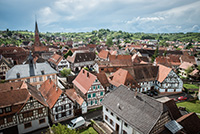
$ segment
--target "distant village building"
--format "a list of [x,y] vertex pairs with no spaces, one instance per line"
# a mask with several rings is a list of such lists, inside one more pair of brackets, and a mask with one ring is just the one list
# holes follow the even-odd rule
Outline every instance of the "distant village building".
[[159,66],[158,75],[156,83],[156,87],[159,91],[160,93],[164,93],[168,92],[170,93],[177,92],[175,93],[179,92],[182,92],[183,84],[183,82],[179,77],[172,69],[162,65],[157,65]]
[[183,62],[179,67],[178,69],[179,73],[181,76],[186,78],[187,76],[188,78],[188,73],[187,75],[186,70],[194,66],[194,64],[187,62]]
[[70,67],[73,72],[78,73],[83,67],[87,67],[88,69],[93,68],[93,66],[95,63],[95,61],[94,61],[96,57],[95,53],[94,52],[80,51],[75,51],[72,56],[68,56],[67,59],[70,64]]
[[82,69],[79,73],[77,77],[73,80],[74,87],[76,91],[87,103],[88,108],[97,107],[101,105],[101,101],[102,101],[105,94],[105,90],[104,88],[98,79],[98,77],[93,74],[89,72],[84,69]]
[[0,80],[4,80],[6,75],[6,73],[11,67],[12,69],[13,64],[1,55],[0,56]]
[[56,85],[51,79],[49,79],[45,81],[38,90],[40,91],[43,97],[47,103],[48,105],[49,111],[49,115],[53,123],[56,123],[65,120],[74,116],[74,113],[73,102],[67,95],[67,94],[58,87]]
[[40,42],[39,32],[37,22],[35,22],[35,41],[33,45],[32,46],[32,51],[34,54],[38,54],[41,55],[41,53],[48,52],[49,52],[49,48]]
[[29,64],[16,65],[9,70],[6,74],[6,80],[10,81],[8,82],[25,81],[29,83],[38,88],[39,88],[42,83],[48,79],[51,78],[54,83],[58,82],[57,81],[57,75],[55,74],[59,73],[53,69],[47,62],[41,63],[35,63],[33,60],[33,58],[30,53],[29,58]]
[[64,69],[62,68],[70,68],[70,64],[69,63],[63,56],[56,54],[55,54],[48,60],[50,64],[56,71],[60,72],[60,71]]
[[4,58],[9,59],[11,60],[12,64],[16,65],[21,64],[23,64],[26,60],[29,54],[29,51],[28,51],[21,47],[0,47],[0,56],[1,54]]

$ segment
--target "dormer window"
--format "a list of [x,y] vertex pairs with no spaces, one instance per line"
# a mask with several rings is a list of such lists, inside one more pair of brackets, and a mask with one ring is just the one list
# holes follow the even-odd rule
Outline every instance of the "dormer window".
[[7,112],[11,112],[11,107],[6,107],[5,110]]
[[20,78],[20,73],[15,74],[17,75],[17,78]]
[[42,69],[41,74],[44,75],[44,70],[43,71]]

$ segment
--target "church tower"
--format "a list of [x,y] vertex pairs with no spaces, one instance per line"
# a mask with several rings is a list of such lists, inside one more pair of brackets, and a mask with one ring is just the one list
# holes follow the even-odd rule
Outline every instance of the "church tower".
[[42,53],[49,52],[49,51],[48,47],[41,43],[40,40],[38,26],[37,21],[35,21],[35,41],[33,45],[32,46],[32,51],[34,55],[37,54],[41,55]]
[[35,39],[34,46],[43,46],[43,45],[40,41],[39,32],[37,22],[36,20],[35,25]]

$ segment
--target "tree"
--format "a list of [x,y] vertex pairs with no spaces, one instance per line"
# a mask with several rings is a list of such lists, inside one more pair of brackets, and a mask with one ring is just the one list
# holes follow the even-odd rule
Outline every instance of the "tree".
[[185,71],[187,75],[193,71],[193,68],[192,67],[188,67]]
[[108,38],[106,42],[106,45],[109,46],[109,47],[113,45],[112,38]]
[[151,62],[153,63],[156,57],[159,55],[158,46],[157,46],[153,56],[152,55]]
[[66,77],[70,75],[71,73],[71,69],[69,68],[62,68],[64,69],[60,71],[61,75],[61,76]]
[[49,134],[49,133],[52,134],[79,134],[79,132],[75,130],[69,128],[65,125],[63,125],[59,123],[58,123],[57,127],[55,124],[50,128],[51,129],[46,132]]
[[67,59],[68,56],[72,56],[72,54],[73,54],[71,50],[68,51],[68,52],[64,54],[65,59]]

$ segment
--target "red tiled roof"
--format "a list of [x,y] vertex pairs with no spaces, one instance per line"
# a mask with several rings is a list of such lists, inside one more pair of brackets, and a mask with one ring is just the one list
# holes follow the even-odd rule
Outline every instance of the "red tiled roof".
[[81,96],[77,94],[75,89],[67,89],[65,92],[70,99],[75,102],[75,101],[81,106],[84,101],[84,100]]
[[0,107],[4,107],[14,105],[25,103],[26,101],[30,96],[30,95],[27,89],[23,89],[17,90],[19,89],[12,89],[14,90],[9,90],[0,92],[1,95],[0,100]]
[[119,60],[130,60],[131,62],[131,55],[109,55],[109,59],[110,61]]
[[157,81],[158,80],[161,84],[163,81],[168,75],[172,69],[163,65],[159,64],[158,63],[159,68]]
[[58,65],[63,58],[61,55],[55,54],[49,59],[49,62],[51,62],[55,64],[56,65]]
[[39,89],[39,91],[40,91],[42,95],[45,99],[47,103],[50,108],[51,109],[57,101],[61,94],[62,94],[62,90],[60,88],[56,87],[56,84],[50,79],[47,80],[43,83]]
[[192,66],[193,66],[193,64],[188,62],[184,62],[178,67],[184,69],[185,70]]
[[109,51],[105,50],[101,50],[99,54],[98,53],[99,58],[103,59],[107,59],[110,54]]
[[72,83],[84,94],[86,94],[95,80],[97,79],[97,77],[89,72],[83,69],[79,72],[79,73],[77,77],[76,77]]
[[8,91],[17,89],[18,90],[23,88],[27,88],[27,85],[22,81],[18,81],[20,82],[13,82],[1,83],[0,86],[0,92],[4,91]]
[[114,73],[110,76],[111,80],[109,82],[113,85],[117,87],[121,85],[133,84],[137,86],[138,86],[137,83],[133,77],[127,70],[123,69],[119,68],[121,69],[119,69]]

